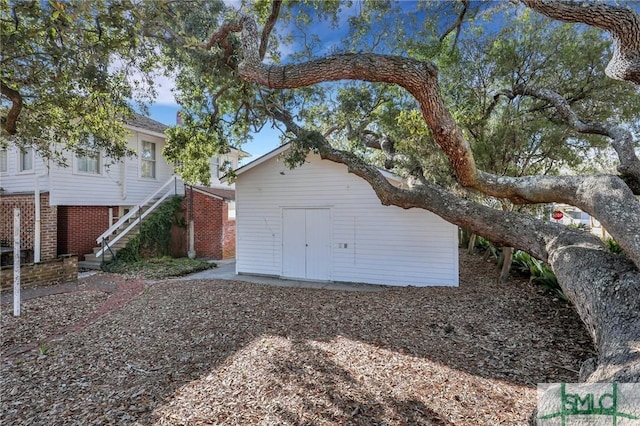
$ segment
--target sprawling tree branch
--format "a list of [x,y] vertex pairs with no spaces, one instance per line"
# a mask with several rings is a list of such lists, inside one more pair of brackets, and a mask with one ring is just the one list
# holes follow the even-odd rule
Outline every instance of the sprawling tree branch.
[[551,18],[566,22],[583,23],[608,31],[612,36],[614,43],[614,53],[605,71],[608,76],[615,79],[629,81],[640,85],[640,17],[631,9],[617,6],[613,6],[602,3],[569,1],[565,0],[521,0],[523,4]]
[[461,0],[463,6],[461,11],[458,16],[455,22],[452,23],[443,33],[440,37],[439,40],[441,43],[452,31],[456,30],[455,38],[452,47],[453,50],[457,43],[462,29],[462,25],[464,21],[466,15],[469,9],[469,0]]
[[417,208],[428,210],[444,218],[448,221],[487,237],[496,243],[520,248],[543,260],[549,260],[547,246],[557,239],[560,234],[567,233],[563,238],[575,238],[595,250],[602,245],[597,237],[556,224],[513,212],[498,210],[456,196],[434,184],[427,182],[422,186],[410,189],[404,189],[394,186],[382,175],[378,169],[349,152],[333,148],[323,135],[318,132],[308,131],[296,124],[289,113],[275,107],[270,109],[271,115],[286,126],[287,131],[296,136],[296,143],[303,149],[317,151],[321,157],[347,166],[348,170],[368,182],[384,205],[395,205],[406,209]]
[[[640,274],[634,265],[604,251],[598,238],[590,234],[513,212],[493,209],[456,196],[431,183],[412,189],[402,189],[394,186],[374,167],[366,163],[351,153],[333,148],[320,133],[307,131],[296,124],[287,112],[275,109],[271,112],[275,118],[285,124],[287,130],[296,136],[295,144],[299,144],[303,150],[314,149],[324,159],[346,165],[348,170],[368,182],[384,205],[394,205],[406,208],[419,208],[431,211],[450,222],[489,238],[499,244],[510,245],[525,251],[553,265],[564,292],[571,298],[591,335],[600,355],[600,362],[582,372],[581,379],[623,381],[638,377],[640,365],[628,356],[632,348],[620,346],[620,341],[632,341],[637,338],[638,316],[630,314],[624,330],[616,330],[620,325],[617,315],[623,312],[637,313],[640,308],[640,300],[636,297],[640,288]],[[608,271],[608,278],[596,279],[604,270]],[[574,276],[577,262],[580,277],[577,281]]]
[[347,138],[360,141],[366,147],[379,150],[385,155],[385,168],[390,169],[395,165],[399,165],[407,168],[413,180],[411,184],[424,184],[426,181],[424,175],[424,170],[417,159],[405,154],[397,152],[395,148],[395,141],[387,135],[374,132],[366,129],[362,130],[358,129],[354,130],[349,122],[346,123]]
[[205,50],[211,50],[216,43],[220,45],[224,52],[227,57],[231,56],[234,52],[232,47],[228,41],[227,36],[228,38],[229,34],[238,32],[242,30],[245,19],[242,19],[238,21],[229,21],[224,23],[220,29],[211,36],[209,40],[202,48]]
[[576,113],[565,99],[559,94],[553,91],[546,89],[540,89],[521,85],[514,88],[513,94],[531,96],[545,101],[552,105],[563,119],[572,127],[579,132],[585,134],[595,134],[605,136],[611,139],[611,143],[618,156],[620,163],[618,170],[621,174],[627,177],[627,183],[636,195],[640,195],[640,161],[635,153],[634,142],[631,132],[621,126],[595,122],[586,122],[579,118]]
[[279,13],[281,8],[282,2],[281,0],[274,0],[272,4],[272,8],[269,16],[263,28],[259,49],[259,56],[261,60],[264,59],[265,54],[267,49],[269,37],[277,21]]
[[11,101],[11,107],[5,117],[2,117],[2,128],[10,135],[15,135],[17,130],[17,122],[23,106],[23,102],[22,97],[18,91],[13,89],[6,85],[4,81],[0,81],[0,86],[1,94],[6,97]]
[[636,264],[640,265],[640,203],[622,179],[614,176],[538,176],[510,177],[500,176],[477,169],[472,151],[460,128],[445,105],[437,81],[437,68],[430,63],[397,56],[370,54],[342,54],[297,64],[280,66],[262,64],[258,54],[259,38],[256,24],[252,19],[244,17],[242,35],[244,57],[238,66],[238,72],[243,79],[278,89],[303,87],[322,82],[346,79],[396,84],[406,89],[419,102],[423,118],[433,134],[434,140],[448,157],[460,184],[494,197],[505,198],[517,203],[537,203],[560,202],[577,206],[600,220],[622,247],[626,249]]

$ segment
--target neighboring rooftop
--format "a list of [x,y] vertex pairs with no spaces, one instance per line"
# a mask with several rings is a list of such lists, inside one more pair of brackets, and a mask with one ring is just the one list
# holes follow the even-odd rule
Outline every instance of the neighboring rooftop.
[[194,186],[195,190],[209,194],[227,201],[235,201],[235,190],[231,189],[218,188],[202,186]]
[[126,120],[126,124],[135,127],[146,130],[152,131],[158,133],[163,133],[169,126],[166,125],[150,118],[137,113],[135,113],[132,117]]

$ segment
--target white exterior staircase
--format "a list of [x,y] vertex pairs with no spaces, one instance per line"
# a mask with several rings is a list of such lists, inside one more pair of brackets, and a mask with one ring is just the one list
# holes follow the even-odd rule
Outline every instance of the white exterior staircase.
[[166,183],[123,216],[95,240],[98,246],[93,249],[93,253],[85,254],[85,260],[79,263],[79,267],[87,269],[100,269],[103,262],[112,260],[119,250],[125,247],[130,240],[139,234],[140,229],[143,223],[149,218],[151,213],[166,200],[171,196],[180,195],[184,195],[184,184],[180,178],[176,176],[172,176]]

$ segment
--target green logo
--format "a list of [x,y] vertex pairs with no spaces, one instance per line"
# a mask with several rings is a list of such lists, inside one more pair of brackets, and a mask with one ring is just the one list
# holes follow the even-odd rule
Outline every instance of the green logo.
[[564,426],[576,424],[605,425],[621,426],[626,425],[640,425],[639,417],[640,411],[640,384],[611,383],[573,384],[560,383],[558,389],[558,384],[538,385],[538,417],[541,425],[559,425]]

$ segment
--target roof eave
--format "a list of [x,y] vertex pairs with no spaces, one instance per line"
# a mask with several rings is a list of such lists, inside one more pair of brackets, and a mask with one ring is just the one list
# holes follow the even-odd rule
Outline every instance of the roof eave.
[[146,134],[148,135],[166,139],[166,135],[163,133],[161,133],[147,129],[127,124],[125,124],[125,127],[130,130],[137,132]]

